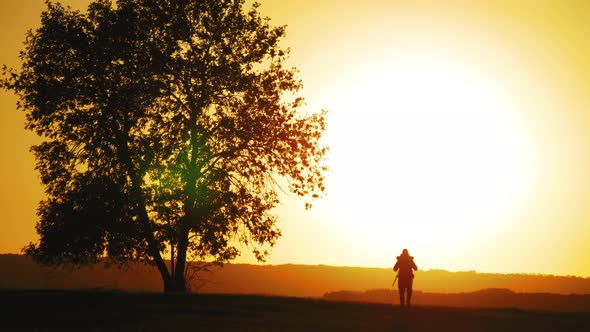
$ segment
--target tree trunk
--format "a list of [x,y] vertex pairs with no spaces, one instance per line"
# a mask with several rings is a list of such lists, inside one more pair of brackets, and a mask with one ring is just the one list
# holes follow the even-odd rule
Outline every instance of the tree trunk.
[[153,232],[152,227],[146,208],[146,201],[141,186],[141,180],[137,174],[135,166],[132,161],[128,146],[128,128],[127,131],[121,132],[118,138],[120,149],[120,157],[127,169],[127,172],[131,180],[132,192],[137,201],[139,213],[138,216],[145,229],[146,240],[148,241],[148,251],[154,260],[164,283],[164,291],[167,292],[170,288],[174,289],[177,287],[173,287],[174,281],[169,272],[164,260],[161,255]]
[[182,275],[178,275],[173,279],[164,280],[164,292],[167,293],[185,293],[187,292],[186,281],[183,273]]
[[186,257],[188,246],[188,227],[183,226],[180,231],[180,235],[178,243],[176,265],[172,271],[172,282],[171,286],[174,292],[187,292],[185,273],[186,261]]

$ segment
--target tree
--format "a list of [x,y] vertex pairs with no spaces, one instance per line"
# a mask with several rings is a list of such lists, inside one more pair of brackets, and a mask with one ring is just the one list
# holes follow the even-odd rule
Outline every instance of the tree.
[[25,252],[44,264],[92,264],[105,257],[118,264],[141,260],[156,265],[162,277],[165,291],[187,291],[186,274],[192,261],[222,264],[240,255],[238,244],[244,244],[262,261],[281,234],[271,210],[279,204],[279,191],[286,189],[299,196],[315,200],[324,192],[325,159],[327,148],[320,142],[325,126],[325,113],[304,113],[301,109],[304,100],[297,95],[303,83],[296,77],[296,69],[284,66],[289,52],[280,46],[286,27],[271,27],[269,19],[260,17],[256,3],[246,12],[243,0],[119,0],[114,7],[109,0],[95,0],[83,14],[49,1],[41,19],[41,28],[28,33],[21,56],[22,68],[18,70],[4,68],[2,86],[19,96],[18,108],[26,112],[26,127],[43,138],[43,142],[32,148],[47,198],[39,204],[37,229],[40,239],[24,248]]

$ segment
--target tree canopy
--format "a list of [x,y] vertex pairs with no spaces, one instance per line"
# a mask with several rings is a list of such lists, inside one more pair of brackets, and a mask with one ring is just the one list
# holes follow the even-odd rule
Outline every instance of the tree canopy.
[[279,192],[284,188],[301,197],[318,198],[324,191],[325,160],[327,149],[320,141],[325,127],[325,112],[307,113],[302,111],[303,100],[298,94],[302,86],[295,69],[285,65],[289,52],[279,44],[285,35],[285,27],[272,27],[268,18],[261,17],[258,4],[245,8],[244,0],[119,0],[114,6],[110,0],[95,0],[83,14],[49,0],[41,18],[41,28],[28,33],[21,55],[22,67],[17,70],[4,67],[2,87],[19,95],[18,108],[26,112],[26,127],[44,139],[32,148],[46,197],[39,205],[37,229],[40,239],[23,250],[45,264],[92,264],[104,257],[118,263],[140,260],[158,266],[166,291],[186,291],[187,260],[222,263],[234,259],[240,252],[238,244],[244,244],[262,261],[281,234],[271,210],[279,204]]

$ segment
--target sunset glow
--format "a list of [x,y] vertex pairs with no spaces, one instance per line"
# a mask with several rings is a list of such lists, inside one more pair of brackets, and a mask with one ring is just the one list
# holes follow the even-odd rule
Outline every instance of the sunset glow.
[[535,184],[534,164],[536,160],[526,133],[526,128],[515,118],[511,96],[494,85],[493,73],[482,73],[449,60],[445,62],[435,58],[420,57],[423,52],[403,59],[384,60],[360,71],[352,81],[360,83],[351,91],[345,91],[342,95],[355,96],[336,106],[341,112],[334,112],[326,138],[333,151],[331,162],[333,171],[330,191],[333,199],[345,208],[337,212],[337,219],[352,225],[361,220],[366,225],[360,230],[353,230],[354,234],[363,236],[379,243],[402,242],[404,238],[399,233],[422,234],[412,241],[413,246],[430,250],[451,244],[458,250],[475,245],[496,229],[507,227],[505,214],[522,201]]
[[[276,210],[283,235],[273,250],[268,264],[319,264],[345,266],[390,267],[403,248],[409,249],[420,269],[471,270],[506,273],[541,273],[590,277],[590,92],[590,1],[508,1],[363,1],[312,1],[262,0],[260,10],[276,25],[287,25],[287,36],[283,43],[292,48],[290,64],[298,68],[305,87],[302,92],[310,111],[329,110],[324,140],[330,147],[327,195],[306,212],[302,201],[286,195],[282,205]],[[1,124],[0,144],[2,188],[0,202],[3,213],[0,253],[16,253],[35,237],[36,206],[43,196],[29,147],[38,139],[23,129],[23,115],[16,110],[16,97],[0,90]],[[43,3],[21,7],[20,1],[13,0],[0,3],[2,21],[0,63],[15,67],[26,30],[38,26]],[[61,1],[83,10],[89,1]],[[246,254],[237,261],[254,263]]]

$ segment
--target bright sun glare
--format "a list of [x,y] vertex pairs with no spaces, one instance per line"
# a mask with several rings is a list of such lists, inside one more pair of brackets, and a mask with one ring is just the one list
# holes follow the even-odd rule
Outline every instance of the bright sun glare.
[[534,174],[530,174],[533,157],[525,135],[526,131],[514,116],[515,112],[510,94],[497,84],[492,77],[452,61],[413,58],[390,65],[386,62],[377,62],[368,68],[360,68],[338,111],[330,115],[326,138],[333,150],[330,157],[332,171],[329,184],[329,195],[339,206],[339,225],[346,225],[351,235],[362,237],[374,245],[381,245],[389,254],[392,248],[387,245],[408,243],[407,234],[420,234],[412,237],[412,245],[420,252],[443,246],[448,250],[462,251],[505,226],[503,217],[529,191]]

